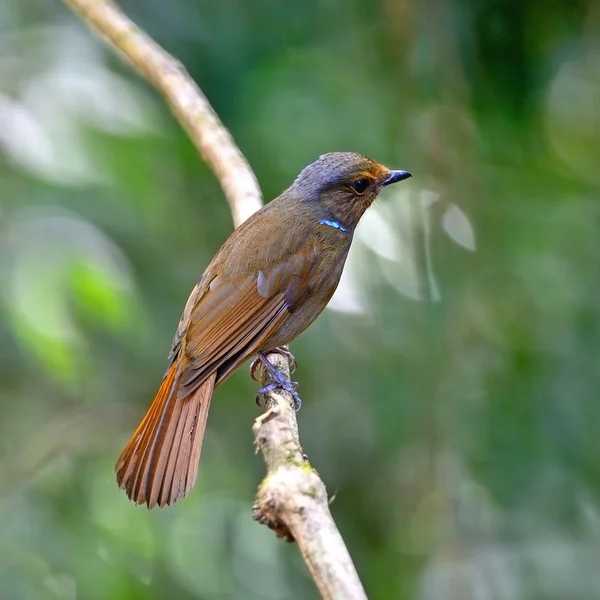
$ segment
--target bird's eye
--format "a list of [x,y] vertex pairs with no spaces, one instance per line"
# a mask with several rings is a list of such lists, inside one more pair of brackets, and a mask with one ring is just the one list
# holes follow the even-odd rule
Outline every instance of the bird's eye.
[[353,190],[359,195],[363,194],[366,190],[369,184],[369,180],[367,179],[362,178],[357,180],[356,180],[352,185]]

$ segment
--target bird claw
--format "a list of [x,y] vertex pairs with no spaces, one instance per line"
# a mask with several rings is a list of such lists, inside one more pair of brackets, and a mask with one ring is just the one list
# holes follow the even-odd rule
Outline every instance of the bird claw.
[[[256,380],[254,373],[258,365],[254,364],[258,362],[266,371],[271,381],[257,391],[256,401],[257,405],[262,407],[261,400],[267,393],[279,388],[290,394],[294,402],[294,408],[297,412],[302,406],[302,401],[296,390],[298,383],[287,379],[271,364],[263,353],[258,353],[258,357],[254,362],[251,368],[251,375]],[[276,350],[285,356],[285,354],[278,349]]]
[[278,382],[271,382],[257,391],[256,399],[256,403],[259,407],[264,408],[264,404],[262,402],[263,397],[268,393],[277,389],[282,389],[290,394],[294,402],[294,410],[299,411],[302,406],[302,401],[296,390],[297,382],[293,382],[284,380],[284,386]]
[[289,364],[290,374],[294,373],[297,367],[297,362],[294,356],[289,349],[283,346],[279,346],[281,347],[277,347],[270,351],[270,353],[277,353],[281,355],[287,359]]
[[[293,354],[284,346],[274,348],[267,353],[275,353],[279,354],[288,360],[289,368],[291,374],[295,372],[297,366],[297,362]],[[260,382],[260,377],[255,374],[258,368],[263,366],[263,362],[259,356],[251,363],[250,370],[250,374],[251,378],[255,381]]]

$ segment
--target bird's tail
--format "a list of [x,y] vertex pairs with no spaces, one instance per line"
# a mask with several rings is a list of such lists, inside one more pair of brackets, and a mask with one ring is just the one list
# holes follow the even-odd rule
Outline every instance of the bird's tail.
[[195,484],[208,411],[217,374],[212,375],[190,394],[180,398],[178,394],[180,378],[176,360],[165,376],[151,407],[118,459],[115,467],[118,484],[136,504],[145,504],[150,508],[172,504],[189,492]]

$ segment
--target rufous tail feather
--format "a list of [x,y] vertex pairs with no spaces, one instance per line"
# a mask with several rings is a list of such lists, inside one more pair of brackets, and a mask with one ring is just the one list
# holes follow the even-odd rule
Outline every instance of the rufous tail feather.
[[151,407],[118,459],[115,467],[119,486],[135,504],[145,504],[150,508],[172,504],[187,494],[195,484],[207,416],[216,378],[214,373],[196,389],[185,397],[178,398],[180,379],[176,360],[165,376]]

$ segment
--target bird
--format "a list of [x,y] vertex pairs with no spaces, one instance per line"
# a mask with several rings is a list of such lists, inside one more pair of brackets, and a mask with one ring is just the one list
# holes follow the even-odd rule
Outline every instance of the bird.
[[[119,457],[115,466],[118,485],[134,503],[149,507],[171,505],[189,493],[196,481],[201,448],[213,390],[250,358],[258,357],[268,372],[273,385],[288,388],[293,394],[298,407],[300,402],[294,387],[272,367],[266,358],[267,352],[278,351],[293,359],[284,347],[310,326],[325,308],[337,288],[357,224],[383,188],[413,176],[405,170],[392,170],[363,155],[351,152],[329,152],[304,168],[288,188],[235,229],[210,262],[188,299],[176,331],[169,356],[169,365],[150,408]],[[269,386],[258,391],[265,393]]]

